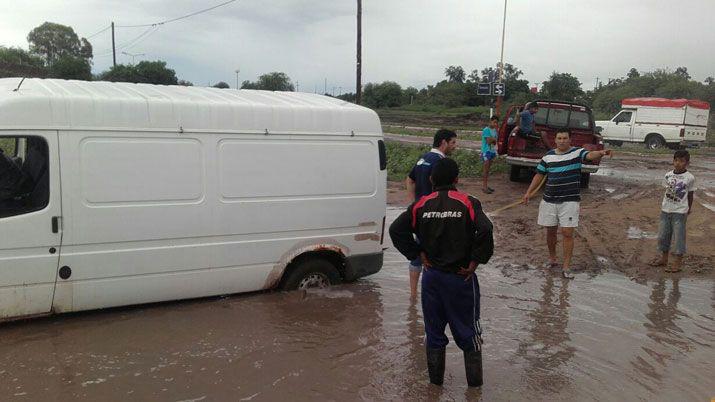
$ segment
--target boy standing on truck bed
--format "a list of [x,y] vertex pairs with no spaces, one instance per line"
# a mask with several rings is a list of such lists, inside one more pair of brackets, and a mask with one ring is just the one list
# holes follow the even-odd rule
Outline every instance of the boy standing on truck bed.
[[542,179],[546,178],[544,194],[539,207],[538,220],[538,225],[546,227],[549,256],[548,268],[557,266],[556,246],[557,242],[557,230],[560,225],[563,238],[563,277],[567,279],[574,279],[570,266],[574,245],[573,232],[579,221],[581,165],[585,160],[596,161],[607,155],[612,155],[611,150],[599,150],[590,152],[582,148],[571,147],[570,135],[568,131],[557,132],[555,140],[557,148],[547,152],[537,166],[535,175],[523,199],[524,204],[528,204],[529,199],[534,191],[540,186]]
[[[663,184],[666,189],[661,206],[660,221],[658,239],[658,250],[662,253],[660,257],[651,262],[651,266],[666,266],[665,271],[673,273],[681,270],[683,256],[686,250],[686,227],[687,217],[691,213],[696,182],[695,178],[687,169],[690,158],[688,150],[679,150],[674,153],[673,170],[665,174]],[[675,240],[673,255],[674,259],[672,266],[668,266],[668,258],[673,236]]]
[[535,120],[534,116],[538,111],[538,104],[535,102],[531,102],[519,115],[519,130],[520,134],[525,136],[530,135],[536,135],[535,126]]
[[449,342],[444,329],[449,324],[454,340],[464,353],[465,368],[468,385],[474,387],[482,386],[481,330],[479,325],[480,301],[479,285],[475,272],[477,265],[487,263],[492,256],[494,248],[492,224],[484,213],[478,200],[457,190],[459,167],[453,159],[444,158],[436,163],[431,174],[434,192],[421,198],[410,206],[390,226],[389,233],[395,247],[408,259],[414,259],[421,255],[425,269],[422,281],[422,305],[426,336],[426,351],[430,383],[442,385],[444,377],[446,346]]
[[[430,177],[434,164],[446,156],[451,154],[456,148],[456,134],[453,130],[440,129],[435,134],[433,140],[433,148],[428,152],[422,155],[410,172],[405,182],[410,199],[414,201],[433,192]],[[422,263],[419,256],[410,262],[409,269],[411,298],[415,299],[417,295],[417,290],[420,274],[422,270]]]

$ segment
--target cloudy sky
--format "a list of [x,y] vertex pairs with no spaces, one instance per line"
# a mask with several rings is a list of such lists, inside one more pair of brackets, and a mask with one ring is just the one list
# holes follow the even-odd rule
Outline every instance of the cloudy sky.
[[[272,71],[285,71],[302,91],[323,91],[326,79],[328,92],[354,91],[355,74],[356,0],[239,0],[208,12],[154,28],[133,28],[120,26],[149,24],[181,16],[221,3],[227,0],[82,0],[0,0],[3,11],[0,15],[0,45],[27,48],[26,36],[30,30],[46,21],[69,25],[81,36],[88,37],[116,22],[117,63],[129,63],[133,58],[120,53],[146,54],[135,59],[165,60],[178,76],[201,86],[224,80],[234,87],[238,68],[240,80],[255,80],[260,74]],[[715,75],[715,30],[711,29],[715,11],[715,0],[508,0],[504,62],[515,64],[532,84],[543,82],[552,71],[572,73],[580,79],[585,89],[592,88],[597,80],[623,76],[632,67],[645,71],[686,66],[693,78],[700,80]],[[405,86],[423,87],[441,80],[446,66],[459,64],[468,72],[495,64],[499,58],[504,0],[363,0],[363,83],[390,80]],[[111,36],[109,29],[89,39],[94,47],[94,73],[111,67]]]

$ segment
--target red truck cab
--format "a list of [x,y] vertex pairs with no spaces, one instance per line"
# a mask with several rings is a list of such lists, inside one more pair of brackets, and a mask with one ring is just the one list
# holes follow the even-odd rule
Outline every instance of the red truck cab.
[[[520,179],[522,171],[535,168],[547,151],[556,147],[555,140],[556,133],[565,130],[570,131],[571,145],[575,147],[582,147],[590,151],[603,149],[603,142],[601,136],[597,133],[592,111],[587,106],[570,102],[537,100],[538,111],[534,116],[536,135],[525,135],[518,130],[514,130],[519,120],[519,115],[527,105],[514,105],[509,108],[499,128],[497,144],[497,150],[500,155],[506,155],[506,160],[510,167],[510,180],[516,181]],[[587,187],[590,175],[598,170],[598,165],[587,161],[583,166],[581,183],[582,187]]]

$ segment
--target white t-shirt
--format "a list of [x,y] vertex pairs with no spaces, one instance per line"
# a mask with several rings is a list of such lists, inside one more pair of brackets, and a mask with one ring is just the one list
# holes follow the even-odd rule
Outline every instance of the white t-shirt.
[[665,174],[663,184],[666,189],[663,199],[661,210],[667,213],[688,213],[689,209],[688,202],[688,193],[696,190],[696,181],[694,176],[688,171],[679,174],[675,174],[673,170]]

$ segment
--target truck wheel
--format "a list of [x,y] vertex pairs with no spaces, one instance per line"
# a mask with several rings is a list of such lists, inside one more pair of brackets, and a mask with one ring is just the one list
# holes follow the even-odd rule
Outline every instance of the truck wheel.
[[284,290],[294,290],[299,289],[303,290],[311,288],[324,288],[336,284],[340,282],[340,275],[336,268],[329,262],[323,259],[315,258],[302,261],[289,272],[282,282],[281,288]]
[[648,134],[645,140],[645,144],[647,149],[655,149],[662,148],[666,144],[664,139],[660,134],[654,133],[650,133],[652,134]]
[[510,175],[509,177],[511,182],[516,182],[520,181],[521,171],[521,166],[511,165],[510,168]]
[[590,179],[590,173],[582,173],[581,175],[580,184],[580,188],[585,189],[589,187]]

